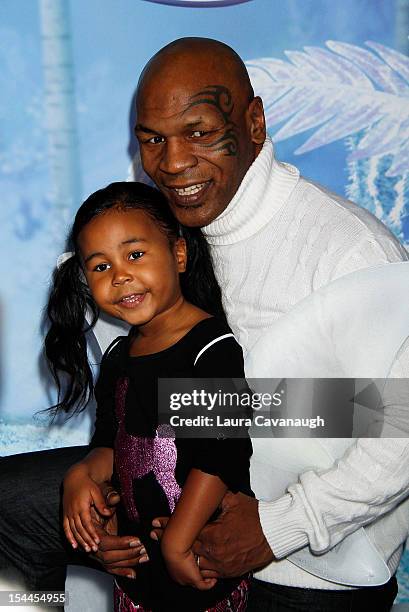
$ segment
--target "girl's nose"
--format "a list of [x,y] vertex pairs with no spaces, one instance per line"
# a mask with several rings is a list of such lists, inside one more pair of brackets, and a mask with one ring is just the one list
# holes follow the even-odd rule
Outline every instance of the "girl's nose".
[[112,280],[112,284],[115,286],[121,285],[130,281],[133,280],[132,274],[128,271],[124,269],[119,270],[119,269],[115,271],[114,272]]

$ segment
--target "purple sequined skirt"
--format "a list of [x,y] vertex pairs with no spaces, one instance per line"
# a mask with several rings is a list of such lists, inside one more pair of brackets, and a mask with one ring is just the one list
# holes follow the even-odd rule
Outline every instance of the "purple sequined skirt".
[[[245,612],[247,605],[248,595],[250,582],[250,578],[244,578],[231,594],[213,607],[208,609],[206,612]],[[152,612],[151,610],[140,605],[134,603],[115,581],[114,592],[114,608],[115,612]]]

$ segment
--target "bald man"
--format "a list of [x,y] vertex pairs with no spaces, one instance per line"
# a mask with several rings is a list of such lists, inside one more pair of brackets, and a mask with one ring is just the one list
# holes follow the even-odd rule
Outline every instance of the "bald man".
[[[144,169],[168,199],[174,213],[182,224],[201,227],[211,247],[216,273],[224,295],[224,304],[230,324],[247,355],[261,336],[279,317],[312,292],[349,272],[377,264],[406,260],[407,252],[385,227],[367,212],[301,177],[297,169],[275,159],[271,141],[266,136],[262,100],[255,97],[243,62],[233,50],[218,41],[188,38],[171,43],[154,56],[143,71],[138,85],[136,131]],[[222,515],[215,525],[206,528],[197,550],[201,555],[201,568],[218,571],[218,575],[238,575],[251,569],[265,567],[256,584],[259,609],[338,609],[345,609],[345,597],[339,602],[339,592],[346,589],[294,568],[284,559],[288,554],[308,542],[307,534],[316,528],[308,517],[308,498],[289,505],[287,499],[262,503],[242,495],[226,495]],[[27,483],[27,495],[23,505],[2,498],[4,522],[0,526],[3,554],[26,573],[33,588],[61,588],[67,561],[88,562],[89,557],[69,552],[58,524],[58,488],[65,470],[72,463],[81,459],[87,450],[76,448],[3,459],[2,474],[8,478],[1,491],[9,490],[12,472]],[[106,535],[101,530],[101,545],[94,556],[113,574],[132,575],[139,556],[135,551],[135,538]],[[378,600],[392,601],[395,584],[391,583],[373,595]],[[289,607],[274,607],[273,602],[278,596],[276,589],[289,588],[284,595]],[[325,608],[318,598],[323,589],[328,607],[328,594],[334,593],[334,607]],[[96,328],[96,335],[103,349],[110,339]],[[113,519],[106,527],[110,533],[116,532]],[[351,492],[347,482],[343,494],[346,501]],[[314,590],[315,608],[311,602],[310,588]],[[338,504],[342,515],[342,495]],[[41,529],[32,530],[34,521]]]

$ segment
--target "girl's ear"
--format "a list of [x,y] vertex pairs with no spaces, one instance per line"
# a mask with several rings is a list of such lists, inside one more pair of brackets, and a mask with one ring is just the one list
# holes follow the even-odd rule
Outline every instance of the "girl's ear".
[[175,243],[174,248],[175,255],[177,264],[177,268],[179,273],[186,271],[187,259],[187,249],[186,242],[184,238],[178,238]]

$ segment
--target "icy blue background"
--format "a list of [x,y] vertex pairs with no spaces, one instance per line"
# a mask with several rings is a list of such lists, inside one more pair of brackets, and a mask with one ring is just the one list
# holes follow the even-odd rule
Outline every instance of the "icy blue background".
[[[72,44],[81,177],[80,186],[83,196],[112,181],[126,178],[130,161],[128,150],[130,134],[128,120],[131,100],[141,68],[156,51],[171,40],[185,35],[208,36],[222,40],[234,47],[245,60],[269,57],[287,60],[284,50],[302,51],[305,46],[325,47],[326,40],[343,41],[363,48],[369,39],[408,54],[409,0],[255,0],[232,7],[199,9],[164,6],[140,0],[71,0],[68,4]],[[55,212],[44,100],[44,77],[40,29],[39,1],[35,0],[0,0],[0,221],[3,235],[0,244],[1,287],[0,308],[1,333],[0,338],[0,454],[87,442],[90,420],[88,415],[72,420],[62,428],[54,427],[50,430],[31,418],[34,413],[50,404],[54,395],[44,375],[40,357],[41,341],[40,323],[50,275],[58,254],[64,250],[64,234],[55,232]],[[377,160],[376,172],[383,191],[382,208],[365,198],[367,176],[370,171],[367,160],[354,167],[355,183],[351,183],[351,167],[347,162],[348,151],[358,143],[363,133],[356,133],[349,142],[344,138],[300,156],[293,153],[307,138],[299,134],[277,143],[277,156],[299,166],[304,174],[342,194],[354,194],[384,220],[396,204],[396,194],[382,173],[388,158]],[[406,242],[409,233],[405,227],[408,202],[407,176],[401,176],[400,213],[393,229]]]

